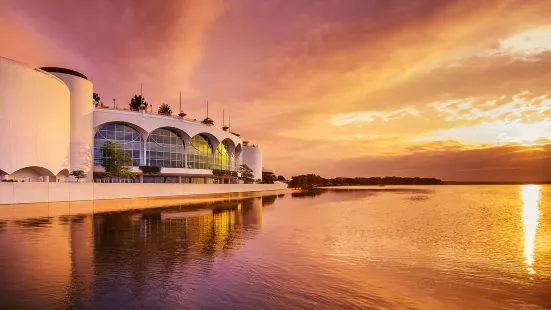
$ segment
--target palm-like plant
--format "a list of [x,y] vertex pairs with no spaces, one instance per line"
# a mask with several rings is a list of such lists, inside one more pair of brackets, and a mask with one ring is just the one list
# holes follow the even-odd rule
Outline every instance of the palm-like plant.
[[158,114],[167,115],[172,115],[172,111],[170,105],[166,104],[167,103],[162,103],[158,110]]

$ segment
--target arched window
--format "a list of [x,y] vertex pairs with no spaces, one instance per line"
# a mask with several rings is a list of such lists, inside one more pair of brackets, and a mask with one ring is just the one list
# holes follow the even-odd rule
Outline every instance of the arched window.
[[124,150],[128,152],[134,161],[133,166],[143,165],[144,151],[144,143],[140,133],[133,128],[127,125],[116,123],[108,124],[101,127],[95,135],[94,140],[94,165],[101,165],[102,153],[100,149],[106,141],[116,141]]
[[199,169],[212,169],[212,145],[210,141],[206,136],[200,134],[193,137],[190,144],[189,151],[188,164],[190,168]]
[[184,168],[184,143],[182,138],[175,132],[169,129],[160,128],[153,131],[149,136],[147,142],[147,161],[148,165],[169,168]]
[[218,146],[215,153],[215,169],[228,170],[234,170],[235,168],[235,158],[233,154],[229,151],[230,149],[227,140],[223,140]]

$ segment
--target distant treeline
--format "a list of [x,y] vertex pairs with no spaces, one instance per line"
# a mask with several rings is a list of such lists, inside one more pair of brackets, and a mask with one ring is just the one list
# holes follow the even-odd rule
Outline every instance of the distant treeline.
[[364,177],[350,178],[340,177],[327,179],[314,174],[309,174],[305,175],[293,176],[289,182],[289,186],[293,188],[319,186],[344,186],[367,185],[440,185],[444,183],[441,180],[434,178],[404,177],[378,177],[362,178]]
[[446,185],[517,185],[538,184],[551,184],[551,181],[444,181],[442,182]]

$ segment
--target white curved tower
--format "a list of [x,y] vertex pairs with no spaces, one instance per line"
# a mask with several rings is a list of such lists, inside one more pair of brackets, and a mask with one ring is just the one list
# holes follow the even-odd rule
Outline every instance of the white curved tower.
[[259,147],[253,146],[249,146],[244,144],[242,148],[242,163],[246,165],[253,170],[254,180],[262,179],[262,153]]
[[4,179],[8,175],[21,175],[22,179],[33,181],[43,180],[48,181],[62,171],[69,168],[70,150],[70,92],[67,86],[60,79],[45,72],[28,66],[18,62],[0,57],[0,171]]
[[53,67],[45,67],[41,69],[59,78],[66,84],[70,91],[70,157],[69,170],[83,170],[87,175],[86,181],[90,181],[93,177],[93,138],[94,134],[93,129],[93,113],[94,109],[92,97],[93,91],[93,85],[84,74],[69,69]]

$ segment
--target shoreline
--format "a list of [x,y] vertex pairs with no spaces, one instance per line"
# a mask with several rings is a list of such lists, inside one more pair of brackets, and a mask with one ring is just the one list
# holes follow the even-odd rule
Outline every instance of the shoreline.
[[252,192],[274,191],[287,189],[287,184],[177,184],[155,183],[44,183],[33,183],[5,182],[0,184],[0,208],[4,205],[17,205],[37,203],[70,202],[92,201],[147,198],[160,198],[164,197],[173,198],[202,195],[230,194]]
[[272,196],[290,193],[288,189],[278,190],[242,192],[215,194],[204,194],[181,196],[139,198],[113,199],[64,202],[52,202],[17,204],[10,204],[0,205],[0,222],[5,221],[35,218],[46,218],[64,216],[72,216],[103,213],[114,212],[120,212],[182,206],[189,206],[199,204],[232,201],[254,198],[261,198],[267,196]]

